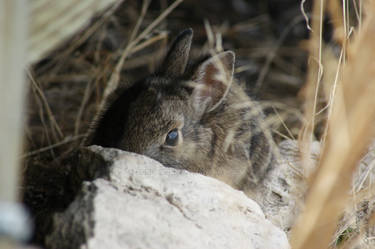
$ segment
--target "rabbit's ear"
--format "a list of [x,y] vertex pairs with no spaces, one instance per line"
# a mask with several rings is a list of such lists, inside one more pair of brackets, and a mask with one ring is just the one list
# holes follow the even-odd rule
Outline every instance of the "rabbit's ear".
[[203,108],[209,111],[214,110],[222,101],[228,92],[230,88],[232,81],[234,69],[235,54],[231,51],[226,51],[212,57],[200,64],[194,74],[192,80],[197,84],[195,84],[192,97],[193,97],[194,105],[198,108]]
[[193,35],[193,32],[191,28],[189,28],[180,33],[173,43],[165,58],[161,68],[161,73],[169,77],[178,77],[182,75],[185,71],[189,56],[190,49]]

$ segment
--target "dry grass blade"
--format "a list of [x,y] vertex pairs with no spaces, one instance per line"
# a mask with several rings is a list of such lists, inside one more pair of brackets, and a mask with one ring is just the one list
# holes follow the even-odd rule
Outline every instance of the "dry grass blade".
[[77,115],[75,122],[74,129],[74,134],[77,136],[79,132],[80,126],[81,121],[84,110],[89,100],[89,98],[93,89],[93,82],[89,82],[86,86],[82,100]]
[[375,48],[373,44],[375,37],[375,5],[368,9],[368,15],[363,26],[353,43],[348,45],[349,53],[347,63],[344,67],[342,85],[337,88],[332,114],[329,118],[329,128],[327,137],[319,167],[312,181],[311,187],[306,202],[306,207],[292,231],[292,246],[297,249],[302,248],[306,249],[313,248],[328,248],[332,241],[337,222],[348,200],[352,179],[353,172],[357,164],[367,147],[374,132],[375,112],[375,69]]
[[138,32],[145,15],[149,6],[150,2],[151,1],[145,0],[144,0],[142,6],[142,8],[141,13],[133,30],[130,37],[127,45],[122,53],[120,58],[116,65],[116,66],[113,72],[106,88],[105,87],[103,102],[102,100],[102,104],[104,104],[107,97],[118,85],[118,83],[120,79],[120,73],[124,63],[127,57],[129,56],[130,52],[135,44],[135,37]]
[[313,135],[315,126],[315,122],[317,99],[318,93],[323,72],[322,63],[322,38],[323,24],[322,26],[323,19],[324,1],[319,0],[314,2],[314,6],[312,16],[312,29],[311,36],[309,41],[310,55],[311,60],[310,61],[309,69],[307,75],[307,83],[304,92],[306,100],[304,109],[305,119],[305,124],[301,131],[300,139],[301,141],[300,145],[301,145],[302,158],[303,164],[310,168],[308,164],[310,159],[308,157],[310,149],[310,144],[313,139]]
[[264,81],[273,61],[277,54],[277,52],[287,37],[287,36],[295,26],[298,23],[302,21],[302,17],[298,16],[297,17],[293,19],[283,31],[278,39],[267,54],[265,63],[264,64],[260,72],[255,84],[254,91],[257,92],[259,91]]
[[[163,20],[184,0],[177,0],[173,3],[157,18],[140,34],[133,40],[130,40],[123,53],[122,54],[120,59],[116,66],[115,70],[112,74],[104,93],[104,97],[102,103],[104,103],[108,95],[117,87],[120,77],[120,72],[127,57],[136,45],[143,39]],[[150,1],[144,1],[140,17],[131,36],[132,38],[137,33],[144,15],[145,15]]]
[[[32,84],[32,86],[35,90],[42,102],[44,107],[45,108],[48,115],[49,120],[51,125],[51,130],[54,132],[55,140],[58,140],[57,141],[64,137],[64,136],[60,127],[56,121],[56,120],[49,105],[47,100],[43,92],[40,88],[38,84],[35,80],[30,71],[27,71],[27,74]],[[56,134],[55,135],[55,130],[58,133]]]
[[136,46],[132,49],[132,53],[135,53],[157,42],[163,40],[167,38],[167,32],[161,32],[160,34],[156,35],[145,41]]
[[327,8],[327,12],[330,14],[334,28],[334,37],[337,42],[342,45],[343,45],[345,41],[344,32],[345,29],[344,24],[344,20],[342,14],[342,9],[340,5],[339,1],[328,1],[326,8]]
[[73,137],[69,137],[69,136],[64,138],[63,140],[59,142],[46,147],[41,148],[37,150],[26,153],[22,155],[21,154],[21,158],[25,158],[33,156],[38,154],[52,149],[68,143],[75,141],[84,137],[86,135],[84,134],[82,135],[77,135]]

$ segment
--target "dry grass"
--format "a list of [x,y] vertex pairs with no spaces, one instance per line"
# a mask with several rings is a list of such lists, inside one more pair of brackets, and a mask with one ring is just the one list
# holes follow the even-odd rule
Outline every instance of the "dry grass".
[[[110,22],[109,18],[115,10],[113,7],[106,12],[81,35],[73,38],[68,47],[61,51],[56,51],[54,56],[48,62],[37,67],[35,72],[37,80],[31,72],[27,73],[30,81],[35,103],[38,107],[39,117],[42,127],[42,141],[36,139],[32,137],[29,146],[35,143],[38,145],[43,144],[48,144],[46,146],[27,153],[22,157],[36,155],[42,151],[51,151],[53,158],[55,156],[52,149],[70,142],[81,141],[87,131],[88,124],[92,121],[92,116],[101,108],[102,104],[110,92],[117,87],[119,83],[121,70],[124,66],[125,59],[167,38],[166,32],[152,33],[157,26],[167,17],[170,12],[180,4],[183,0],[177,0],[173,4],[160,14],[155,20],[148,24],[140,34],[138,33],[150,2],[149,0],[144,0],[142,6],[140,16],[136,18],[135,26],[131,31],[125,48],[118,47],[120,52],[122,50],[120,57],[118,52],[107,54],[102,54],[102,47],[108,31],[106,25]],[[64,91],[59,94],[72,98],[75,101],[80,100],[78,111],[66,110],[66,107],[62,107],[66,113],[73,116],[66,118],[74,121],[69,123],[62,119],[56,121],[56,113],[60,113],[58,109],[52,110],[48,102],[53,100],[48,101],[42,88],[42,85],[47,85],[48,89],[54,81],[56,85],[64,82],[68,82],[81,84],[87,82],[83,88],[78,85],[79,89],[58,89]],[[89,49],[77,58],[73,54],[85,43],[89,43]],[[97,41],[90,41],[93,37],[94,32],[100,33],[95,38],[103,39],[96,44],[90,44]],[[31,136],[39,132],[27,131]],[[68,136],[63,134],[62,130],[73,135]],[[145,59],[142,65],[146,64],[150,60]],[[96,93],[96,99],[93,103],[92,98]],[[72,69],[78,71],[69,74]],[[138,14],[134,13],[129,16],[138,16]],[[136,11],[130,7],[129,12]],[[60,71],[68,73],[61,75]],[[78,105],[74,103],[72,107],[74,108]],[[84,114],[89,112],[91,117]],[[158,58],[162,55],[159,51]],[[96,54],[90,54],[94,50]],[[39,123],[35,128],[39,128]],[[113,61],[117,61],[115,65]],[[31,124],[31,128],[35,127]]]
[[[29,124],[26,131],[28,148],[24,154],[26,171],[32,181],[43,185],[43,179],[31,179],[33,168],[38,172],[40,165],[47,168],[60,167],[59,160],[80,145],[96,112],[100,109],[104,99],[119,83],[125,84],[137,80],[155,69],[166,48],[168,32],[172,29],[174,34],[187,27],[193,27],[195,39],[192,56],[199,56],[202,47],[208,51],[226,48],[235,50],[238,63],[237,76],[243,85],[260,93],[265,109],[274,114],[272,124],[277,142],[286,138],[299,138],[305,163],[309,163],[307,152],[311,140],[322,140],[323,150],[317,171],[310,180],[310,189],[306,198],[306,207],[292,232],[292,248],[326,248],[330,247],[351,248],[363,248],[365,241],[375,234],[370,232],[375,220],[371,215],[374,196],[371,170],[375,167],[371,165],[359,172],[358,181],[352,185],[352,177],[358,161],[366,150],[373,132],[375,103],[374,74],[374,16],[375,11],[370,0],[366,9],[363,5],[347,5],[349,1],[327,1],[315,0],[312,17],[307,16],[312,30],[309,41],[302,44],[310,53],[305,88],[300,89],[306,73],[301,65],[307,61],[302,48],[289,37],[293,29],[305,20],[301,16],[289,21],[279,36],[274,36],[270,28],[273,24],[269,16],[265,14],[238,21],[235,15],[228,17],[232,22],[215,21],[215,14],[181,19],[182,13],[192,13],[188,5],[197,6],[198,0],[187,0],[176,9],[182,0],[173,1],[169,8],[166,1],[160,0],[160,11],[148,0],[141,1],[127,1],[117,10],[111,9],[98,18],[81,34],[74,36],[65,46],[31,69],[28,75],[31,89],[29,96]],[[335,45],[324,43],[323,16],[328,12],[333,24]],[[298,92],[306,98],[302,101],[297,98]],[[339,53],[334,53],[334,47],[341,49]],[[253,33],[257,34],[254,39],[250,38]],[[26,186],[35,184],[29,181]]]
[[[178,33],[182,28],[193,27],[195,32],[195,40],[201,41],[206,39],[206,32],[203,26],[203,18],[198,24],[192,23],[188,24],[174,16],[170,22],[165,20],[166,16],[183,1],[179,0],[174,2],[168,7],[163,0],[161,5],[166,7],[158,13],[147,11],[151,1],[146,0],[141,3],[134,1],[125,2],[118,10],[112,8],[98,18],[85,30],[80,34],[76,35],[61,48],[55,51],[45,60],[34,66],[28,76],[32,89],[29,101],[29,124],[26,131],[27,139],[27,151],[23,156],[39,156],[38,151],[47,151],[55,160],[62,151],[64,155],[82,142],[82,137],[87,131],[89,125],[107,95],[115,88],[119,81],[123,84],[134,81],[151,72],[155,69],[166,48],[169,30],[165,28],[168,23],[173,27],[177,24],[181,27],[173,32]],[[271,21],[264,16],[260,16],[228,26],[224,24],[215,24],[212,28],[214,32],[225,37],[224,41],[233,41],[239,45],[230,44],[229,46],[240,46],[236,51],[237,57],[245,61],[239,68],[239,75],[243,74],[248,78],[247,72],[256,70],[256,64],[262,65],[262,76],[257,76],[254,71],[249,77],[257,77],[257,88],[264,88],[267,82],[275,81],[276,85],[282,78],[281,87],[284,83],[297,92],[299,82],[302,82],[303,73],[297,68],[291,67],[295,72],[282,68],[286,63],[295,64],[300,64],[303,59],[301,49],[293,46],[284,52],[282,43],[291,30],[284,31],[283,40],[278,37],[265,37],[268,43],[260,40],[249,42],[236,39],[240,36],[259,27],[267,27]],[[300,116],[297,106],[290,94],[286,96],[291,100],[275,103],[269,109],[275,108],[284,117],[288,118],[287,125],[295,136]],[[198,49],[193,47],[192,55],[196,56],[200,54],[202,44],[195,42]],[[266,95],[270,92],[260,91],[269,100],[277,94]],[[265,74],[271,75],[274,79],[265,78]],[[275,67],[270,65],[275,62],[279,64]],[[288,26],[294,27],[296,20]],[[202,46],[209,47],[209,41]],[[283,124],[275,124],[275,129]],[[286,62],[292,59],[298,62]],[[296,82],[291,86],[290,81]],[[264,58],[268,58],[264,65]],[[246,83],[252,80],[246,79]]]
[[[329,4],[329,13],[344,13],[343,18],[343,26],[336,24],[337,34],[344,28],[345,39],[338,38],[341,44],[344,61],[337,59],[337,72],[333,82],[321,82],[328,85],[330,89],[326,126],[326,130],[322,138],[323,151],[316,171],[310,182],[310,187],[306,200],[306,206],[292,232],[292,248],[325,248],[338,245],[342,248],[370,248],[373,234],[369,233],[368,219],[372,216],[373,185],[371,181],[364,185],[352,184],[352,179],[359,161],[366,151],[374,135],[375,112],[373,106],[375,106],[375,66],[374,62],[375,50],[373,43],[375,36],[375,7],[372,2],[368,3],[363,23],[351,34],[348,13],[349,6],[344,1],[343,12],[340,5]],[[322,14],[323,8],[320,1],[315,1],[312,29],[314,33],[310,40],[310,56],[320,63],[311,64],[309,73],[306,100],[308,107],[305,112],[308,122],[302,140],[302,146],[308,145],[313,133],[319,87],[323,70],[329,70],[333,67],[323,68],[322,55],[323,48],[321,30]],[[347,206],[352,207],[348,215],[353,219],[342,219],[339,230],[334,234]],[[366,169],[361,177],[363,183],[371,173],[371,169]],[[360,207],[367,204],[367,211],[359,216]],[[366,192],[362,196],[359,192]],[[362,22],[359,18],[358,23]]]

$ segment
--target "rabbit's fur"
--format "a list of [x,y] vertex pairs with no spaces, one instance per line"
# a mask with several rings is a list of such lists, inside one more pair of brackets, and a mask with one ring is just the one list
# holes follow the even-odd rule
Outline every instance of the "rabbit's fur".
[[234,53],[229,51],[208,58],[187,66],[192,37],[192,30],[188,29],[181,33],[174,42],[163,63],[160,71],[125,89],[117,90],[109,105],[96,121],[88,145],[93,144],[121,149],[146,155],[157,160],[166,166],[197,172],[220,179],[239,189],[250,191],[263,179],[266,173],[272,166],[274,160],[272,139],[264,124],[264,115],[259,105],[248,97],[241,87],[232,79],[234,68]]

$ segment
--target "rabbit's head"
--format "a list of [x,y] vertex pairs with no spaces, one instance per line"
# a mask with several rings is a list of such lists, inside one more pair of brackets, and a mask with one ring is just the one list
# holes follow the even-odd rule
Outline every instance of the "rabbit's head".
[[192,65],[187,66],[192,37],[192,30],[188,29],[181,33],[174,42],[166,56],[159,71],[128,88],[121,91],[116,96],[98,120],[90,143],[108,147],[113,147],[146,155],[159,161],[167,166],[187,169],[200,172],[203,162],[207,163],[210,158],[214,144],[217,137],[209,126],[210,119],[206,117],[214,111],[220,109],[229,90],[232,82],[234,63],[234,53],[229,51],[206,58]]

